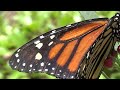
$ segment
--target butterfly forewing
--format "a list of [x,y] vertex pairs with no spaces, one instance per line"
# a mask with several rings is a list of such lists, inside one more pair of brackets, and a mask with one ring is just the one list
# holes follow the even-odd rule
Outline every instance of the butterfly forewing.
[[[41,35],[24,45],[15,52],[12,57],[9,63],[10,63],[10,65],[13,69],[25,72],[45,72],[51,75],[53,75],[59,78],[77,78],[78,76],[81,77],[86,76],[83,78],[89,78],[89,76],[91,77],[96,69],[95,65],[96,67],[101,58],[102,54],[101,55],[99,59],[99,61],[97,58],[101,52],[104,53],[104,51],[102,52],[102,47],[99,46],[104,42],[104,38],[107,38],[105,37],[103,37],[106,31],[107,26],[108,22],[108,19],[104,18],[105,19],[100,18],[102,19],[96,19],[88,20],[81,22],[76,23],[66,26],[56,29],[42,35]],[[90,54],[91,56],[96,53],[95,57],[96,58],[91,57],[89,58]],[[98,54],[97,53],[96,55],[97,51],[100,47],[101,48],[101,49]],[[95,48],[92,49],[93,44],[96,48],[94,49]],[[102,39],[100,38],[101,36],[102,38]],[[108,45],[108,44],[109,43],[105,44]],[[91,53],[92,51],[92,55]]]

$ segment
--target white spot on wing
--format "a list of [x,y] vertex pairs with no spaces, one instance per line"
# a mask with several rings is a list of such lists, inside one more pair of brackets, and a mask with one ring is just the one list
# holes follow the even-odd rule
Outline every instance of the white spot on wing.
[[71,78],[74,78],[74,76],[71,76]]
[[14,55],[17,57],[19,57],[19,54],[17,53]]
[[20,59],[17,59],[18,64],[20,61]]
[[90,50],[87,54],[87,57],[86,58],[88,59],[90,54]]
[[17,66],[13,67],[16,68],[17,68]]
[[51,34],[50,39],[52,39],[56,36],[54,35],[52,35]]
[[32,69],[28,70],[31,71],[31,70]]
[[14,63],[11,63],[12,66]]
[[42,61],[41,66],[44,66],[44,62],[43,63]]
[[116,14],[116,16],[119,16],[119,14]]
[[120,31],[116,30],[117,33],[120,33],[118,32]]
[[36,70],[34,69],[33,69],[34,71]]
[[52,69],[53,70],[55,70],[54,66]]
[[94,48],[95,44],[95,42],[93,45]]
[[43,45],[43,43],[39,43],[34,47],[37,47],[39,50]]
[[37,70],[40,71],[42,71],[42,69]]
[[35,59],[39,60],[42,59],[42,55],[39,53],[37,53],[35,57]]
[[25,63],[21,64],[24,66],[27,64]]
[[30,64],[29,66],[32,67],[34,65]]
[[56,32],[56,30],[53,30],[51,34],[57,33]]
[[38,40],[33,43],[36,44],[40,43],[40,40]]
[[51,65],[51,63],[48,63],[48,65]]
[[59,76],[61,74],[56,74]]
[[68,25],[65,27],[70,27],[71,25],[72,24]]
[[45,69],[45,71],[48,71],[48,69]]
[[84,65],[82,70],[84,70],[86,66],[87,65]]
[[65,77],[67,75],[62,75]]
[[42,35],[41,34],[40,39],[43,39],[45,37]]
[[21,50],[19,49],[16,51],[19,52]]
[[116,17],[115,20],[118,20],[118,17]]
[[47,45],[49,46],[53,44],[53,41],[52,41]]
[[22,72],[24,69],[21,69]]
[[53,75],[55,73],[52,72],[51,74]]
[[62,70],[59,70],[59,72],[62,72]]

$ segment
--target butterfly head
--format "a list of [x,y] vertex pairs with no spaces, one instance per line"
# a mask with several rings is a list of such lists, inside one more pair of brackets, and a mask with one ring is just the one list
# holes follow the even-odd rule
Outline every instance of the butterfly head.
[[111,25],[110,25],[113,30],[114,35],[118,38],[116,39],[119,39],[120,41],[120,13],[116,13],[115,16],[114,15],[111,19],[111,23],[110,21]]

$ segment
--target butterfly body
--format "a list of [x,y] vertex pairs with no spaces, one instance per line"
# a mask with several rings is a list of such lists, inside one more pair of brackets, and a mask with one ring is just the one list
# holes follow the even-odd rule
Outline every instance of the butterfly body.
[[[17,50],[13,55],[10,61],[9,60],[10,65],[13,69],[18,70],[24,72],[30,72],[28,73],[35,72],[44,72],[62,79],[71,79],[75,78],[84,79],[94,79],[99,77],[104,61],[113,48],[117,37],[119,37],[117,29],[119,14],[115,14],[117,15],[115,16],[109,20],[110,19],[104,18],[87,20],[85,21],[79,22],[69,25],[56,29],[42,35],[41,35],[30,41]],[[115,23],[115,25],[112,24]]]

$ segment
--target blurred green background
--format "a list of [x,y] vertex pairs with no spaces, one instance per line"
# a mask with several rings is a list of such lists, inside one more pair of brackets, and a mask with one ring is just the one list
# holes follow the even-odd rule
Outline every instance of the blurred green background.
[[[76,22],[87,19],[105,17],[109,18],[113,16],[116,12],[117,11],[90,11],[88,15],[88,11],[0,11],[0,79],[35,79],[39,78],[40,79],[54,79],[55,77],[42,73],[36,73],[30,74],[22,72],[17,72],[19,71],[12,70],[8,63],[9,60],[14,51],[21,46],[27,42],[41,34],[42,34],[56,28],[70,24]],[[120,78],[120,73],[119,66],[115,66],[115,70],[114,68],[107,69],[104,71],[108,73],[109,78],[114,79]],[[104,74],[102,74],[100,78],[101,79],[102,79],[106,78]]]

